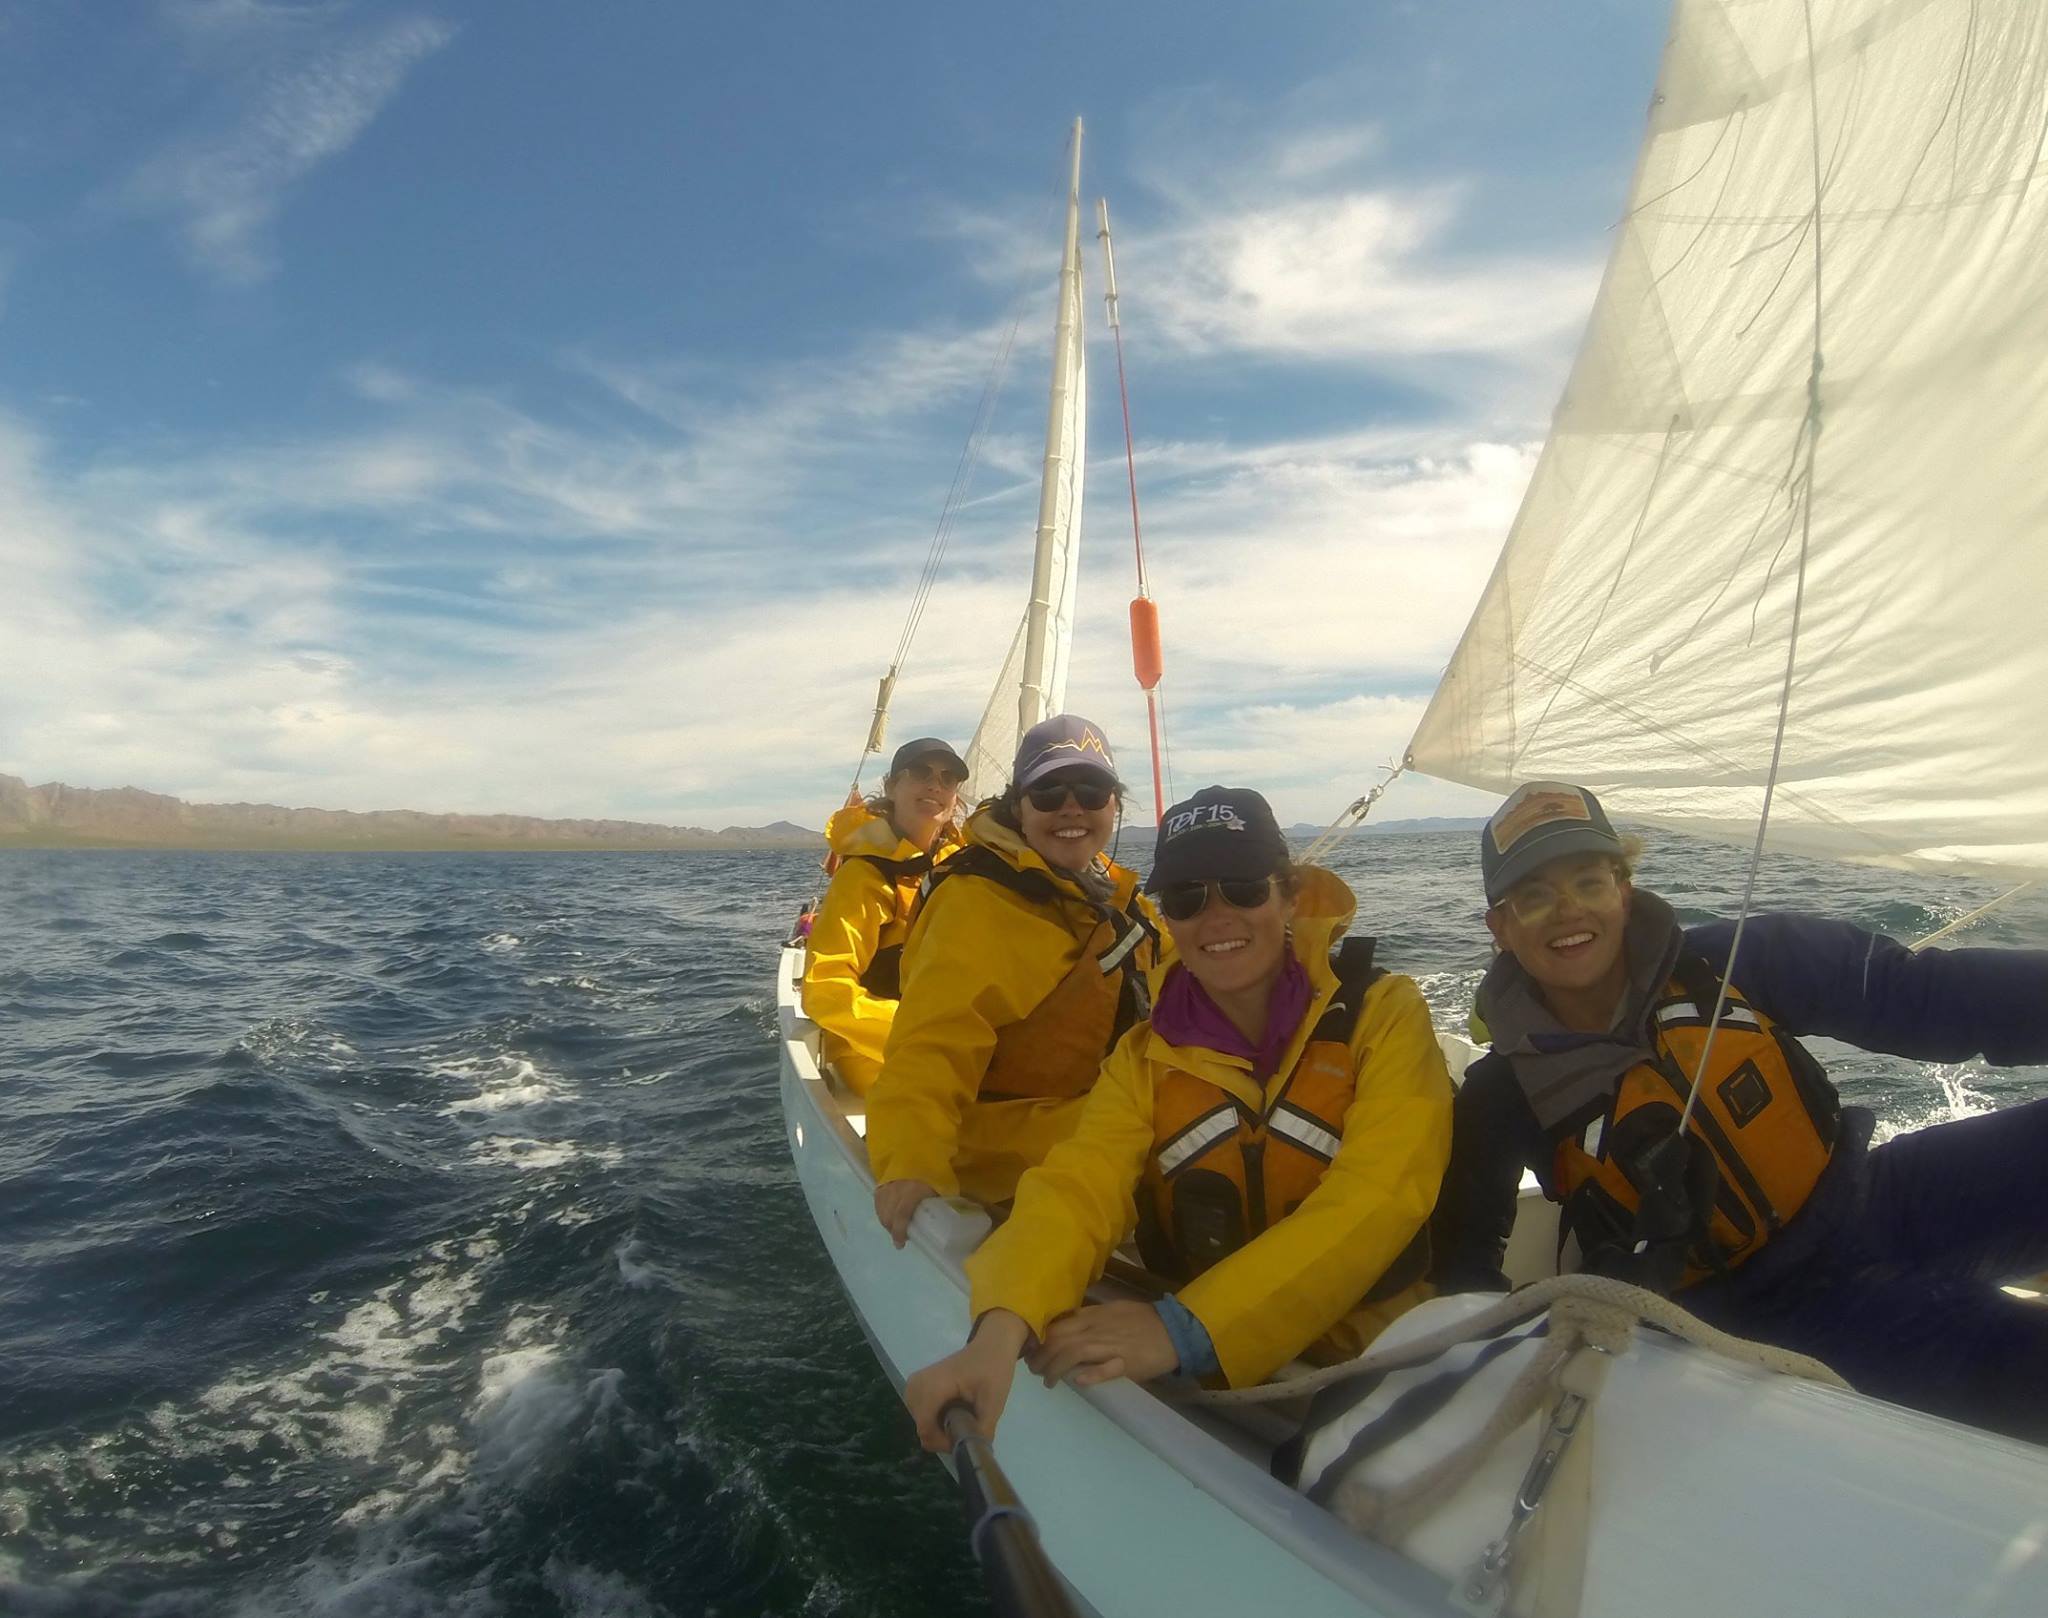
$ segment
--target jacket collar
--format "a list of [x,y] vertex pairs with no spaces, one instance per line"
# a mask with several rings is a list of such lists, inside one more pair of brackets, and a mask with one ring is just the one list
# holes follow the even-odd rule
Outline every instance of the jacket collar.
[[[831,850],[842,857],[873,856],[895,860],[913,859],[926,852],[898,834],[886,815],[876,812],[863,802],[844,807],[834,813],[827,822],[826,835]],[[959,844],[961,834],[956,826],[949,824],[943,827],[931,851],[936,856]]]

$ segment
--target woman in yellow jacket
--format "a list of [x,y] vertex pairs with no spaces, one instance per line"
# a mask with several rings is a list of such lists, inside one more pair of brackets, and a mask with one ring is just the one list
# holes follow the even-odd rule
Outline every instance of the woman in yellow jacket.
[[[1012,1215],[968,1261],[974,1329],[964,1349],[912,1375],[904,1393],[928,1448],[950,1447],[937,1419],[945,1405],[964,1398],[992,1434],[1022,1352],[1047,1383],[1069,1374],[1083,1386],[1117,1377],[1218,1376],[1231,1387],[1255,1383],[1311,1348],[1330,1358],[1359,1352],[1387,1322],[1426,1295],[1427,1224],[1449,1156],[1452,1088],[1421,993],[1410,979],[1372,970],[1367,939],[1330,951],[1355,911],[1350,889],[1326,870],[1293,868],[1270,808],[1257,792],[1210,787],[1168,812],[1148,888],[1156,897],[1178,960],[1164,971],[1151,1021],[1117,1045],[1072,1135],[1020,1183]],[[1116,1245],[1135,1229],[1146,1261],[1177,1287],[1156,1303],[1113,1302],[1077,1308]]]
[[969,773],[963,759],[942,739],[927,737],[908,742],[896,751],[878,796],[839,810],[827,824],[827,839],[839,863],[810,927],[803,991],[804,1012],[820,1027],[823,1057],[847,1089],[864,1096],[874,1083],[900,995],[900,964],[912,910],[925,874],[960,843],[956,819],[959,789]]
[[1077,716],[1058,715],[1031,728],[1019,744],[1008,789],[970,817],[964,848],[935,869],[906,945],[902,995],[867,1111],[867,1145],[876,1182],[876,1215],[901,1246],[917,1206],[930,1196],[961,1194],[989,1203],[1008,1199],[1020,1174],[1068,1133],[1111,1045],[1145,1013],[1145,972],[1153,965],[1157,934],[1131,873],[1102,856],[1116,825],[1121,786],[1101,730]]

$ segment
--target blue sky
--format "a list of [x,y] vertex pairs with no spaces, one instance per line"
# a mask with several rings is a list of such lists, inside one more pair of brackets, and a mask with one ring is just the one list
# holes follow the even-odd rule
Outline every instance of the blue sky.
[[[1261,784],[1288,819],[1327,819],[1401,749],[1511,520],[1621,207],[1664,26],[1662,6],[1630,0],[1419,4],[696,7],[0,1],[0,771],[91,786],[134,784],[198,799],[815,825],[840,794],[988,367],[1013,316],[1018,351],[940,590],[897,697],[895,735],[971,728],[1027,586],[1066,126],[1088,120],[1086,193],[1112,201],[1153,585],[1163,608],[1176,780]],[[1121,626],[1132,582],[1111,364],[1090,255],[1093,445],[1081,622],[1068,705],[1105,723],[1137,773],[1143,722]],[[1450,786],[1403,782],[1385,814],[1456,812],[1484,801]]]

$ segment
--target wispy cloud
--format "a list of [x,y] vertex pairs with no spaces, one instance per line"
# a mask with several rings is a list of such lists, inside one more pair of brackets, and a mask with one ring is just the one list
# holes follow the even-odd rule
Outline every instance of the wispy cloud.
[[1597,279],[1595,264],[1512,257],[1461,263],[1441,249],[1460,202],[1454,189],[1417,192],[1382,190],[1315,195],[1226,215],[1174,234],[1148,250],[1159,264],[1147,296],[1168,336],[1193,352],[1260,352],[1304,359],[1483,354],[1503,357],[1574,334],[1584,320]]
[[312,28],[310,14],[236,0],[175,8],[169,15],[189,35],[249,53],[249,35],[261,33],[253,61],[230,73],[227,105],[210,126],[181,137],[143,162],[114,195],[118,208],[171,220],[191,261],[222,280],[243,285],[261,280],[276,269],[273,226],[291,191],[315,168],[347,151],[397,93],[415,67],[454,37],[450,26],[428,17],[400,18],[338,38]]
[[[724,367],[695,356],[568,355],[543,394],[465,386],[378,360],[350,370],[356,425],[45,461],[31,438],[0,423],[0,567],[22,584],[0,604],[0,680],[21,697],[0,714],[0,769],[222,797],[354,807],[489,808],[713,823],[817,816],[841,787],[972,407],[1006,321],[871,334],[783,365]],[[1469,611],[1527,480],[1541,421],[1500,379],[1555,368],[1592,287],[1583,265],[1451,252],[1465,197],[1453,184],[1405,191],[1374,183],[1375,131],[1324,119],[1276,136],[1208,190],[1161,181],[1123,240],[1149,362],[1190,372],[1246,354],[1298,369],[1458,356],[1492,372],[1427,423],[1145,440],[1138,463],[1168,655],[1168,701],[1183,787],[1231,777],[1267,787],[1287,818],[1327,817],[1397,756]],[[259,139],[256,109],[227,136],[161,158],[157,196],[218,274],[261,273],[271,221],[295,180],[350,141],[447,31],[421,22],[312,52],[333,93],[319,117]],[[1024,598],[1040,406],[1021,384],[988,442],[984,469],[898,699],[899,724],[965,737]],[[1123,627],[1127,564],[1113,458],[1099,462],[1069,700],[1135,749],[1145,729]],[[955,236],[1005,292],[1047,249],[990,215]],[[272,25],[269,9],[241,0],[208,8],[205,26]],[[1443,812],[1471,798],[1408,790],[1391,813]],[[260,107],[298,106],[278,76]]]

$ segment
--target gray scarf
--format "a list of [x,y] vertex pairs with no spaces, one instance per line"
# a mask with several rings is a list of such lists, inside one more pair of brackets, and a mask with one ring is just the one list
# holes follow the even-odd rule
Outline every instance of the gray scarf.
[[1566,1030],[1545,1005],[1535,984],[1511,953],[1501,952],[1481,982],[1476,1001],[1498,1051],[1506,1056],[1540,1126],[1550,1131],[1615,1094],[1621,1075],[1654,1052],[1649,1013],[1682,952],[1683,933],[1670,906],[1653,893],[1635,889],[1622,941],[1629,980],[1611,1030],[1601,1035]]

